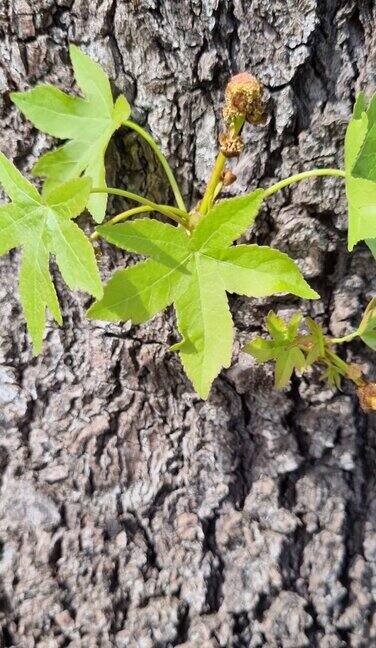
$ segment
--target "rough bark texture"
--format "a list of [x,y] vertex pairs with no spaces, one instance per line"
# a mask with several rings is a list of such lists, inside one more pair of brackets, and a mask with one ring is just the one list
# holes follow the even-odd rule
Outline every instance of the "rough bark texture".
[[[138,328],[87,322],[83,316],[88,299],[68,292],[57,278],[65,318],[62,330],[50,325],[43,355],[33,359],[16,296],[18,253],[1,259],[0,474],[2,485],[0,508],[0,620],[3,646],[95,648],[240,647],[365,647],[376,645],[376,580],[375,419],[362,414],[350,386],[337,393],[320,384],[318,373],[294,381],[284,393],[273,392],[270,368],[260,368],[239,350],[249,335],[263,330],[263,318],[272,305],[287,315],[300,304],[289,297],[260,300],[231,300],[237,330],[233,367],[218,378],[207,403],[198,400],[169,346],[176,338],[173,314],[169,312]],[[134,105],[134,116],[160,140],[192,202],[199,196],[213,160],[224,85],[231,73],[246,69],[257,74],[267,87],[270,117],[264,129],[247,129],[247,150],[237,168],[238,181],[232,192],[268,184],[304,167],[341,165],[343,136],[356,89],[375,90],[375,2],[350,0],[3,0],[0,5],[1,149],[28,172],[34,159],[52,143],[23,120],[8,99],[8,91],[46,80],[70,89],[73,81],[67,59],[67,41],[78,43],[105,66],[117,91],[125,92]],[[277,195],[263,211],[253,232],[258,242],[269,243],[293,255],[323,300],[303,306],[335,335],[349,332],[375,288],[376,267],[362,244],[349,256],[346,250],[346,212],[342,180],[328,179],[307,182]],[[166,200],[168,191],[151,152],[126,132],[116,137],[109,153],[110,181]],[[102,269],[104,278],[127,257],[103,245]],[[346,348],[347,357],[361,362],[372,378],[372,355],[355,343]]]

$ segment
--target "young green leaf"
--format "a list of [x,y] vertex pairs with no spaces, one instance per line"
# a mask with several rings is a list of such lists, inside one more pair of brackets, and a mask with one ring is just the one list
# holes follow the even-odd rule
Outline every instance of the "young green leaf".
[[[69,50],[77,84],[84,95],[85,99],[67,94],[48,84],[38,86],[27,92],[11,92],[12,100],[31,122],[40,130],[57,138],[70,140],[65,144],[52,152],[45,153],[36,163],[33,170],[34,175],[45,177],[45,191],[48,192],[60,184],[83,174],[91,178],[93,186],[105,186],[105,153],[111,136],[130,115],[130,107],[125,98],[120,96],[114,104],[109,81],[101,67],[75,46],[71,45]],[[101,222],[104,216],[107,202],[107,194],[91,194],[87,206],[89,211],[97,222]]]
[[375,173],[376,167],[376,94],[372,99],[367,112],[365,112],[365,100],[363,95],[359,95],[355,104],[352,118],[347,128],[345,140],[345,155],[346,189],[349,213],[348,226],[348,245],[350,252],[358,241],[376,237],[376,177]]
[[310,332],[310,344],[306,358],[306,362],[307,366],[310,366],[320,358],[324,358],[325,354],[325,340],[323,332],[322,327],[316,323],[313,319],[307,317],[305,321],[307,325]]
[[[329,382],[330,386],[340,387],[342,376],[346,376],[359,385],[362,371],[355,365],[347,365],[332,349],[333,340],[326,340],[321,326],[308,317],[305,321],[310,333],[299,335],[299,328],[301,321],[301,314],[294,315],[287,323],[272,311],[268,314],[266,323],[268,331],[272,339],[266,340],[260,337],[255,338],[245,345],[244,351],[249,353],[261,363],[267,362],[271,360],[275,360],[275,386],[280,389],[286,386],[289,381],[294,370],[303,371],[317,362],[326,367],[321,377]],[[375,316],[376,298],[369,304],[357,334],[369,336],[369,346],[376,345],[376,320]]]
[[275,385],[276,389],[282,389],[287,385],[291,378],[293,371],[296,370],[302,371],[305,366],[305,358],[303,352],[298,348],[290,348],[284,353],[279,354],[276,359],[275,374]]
[[361,322],[358,328],[358,334],[365,344],[371,348],[371,349],[376,350],[376,297],[370,301],[365,311]]
[[366,104],[363,96],[356,108],[359,115],[358,120],[363,118],[366,114],[367,124],[367,130],[360,142],[360,146],[352,172],[355,177],[367,179],[376,182],[376,92],[369,102],[368,108],[365,113]]
[[105,288],[103,299],[92,306],[88,312],[89,317],[98,319],[144,321],[169,304],[174,303],[177,314],[178,327],[183,339],[172,348],[179,351],[186,372],[200,395],[206,399],[212,382],[223,366],[228,366],[231,359],[233,328],[225,290],[252,296],[264,296],[283,291],[288,291],[306,298],[319,297],[304,280],[295,264],[283,254],[269,248],[256,245],[229,247],[234,240],[240,237],[254,221],[263,199],[263,190],[258,190],[246,196],[222,201],[215,205],[199,223],[190,237],[181,229],[148,218],[111,226],[102,226],[96,229],[107,240],[126,250],[151,257],[150,260],[117,272]]
[[275,360],[276,364],[275,369],[275,388],[282,389],[288,384],[294,369],[303,370],[306,364],[304,355],[296,339],[301,319],[300,314],[296,315],[287,323],[272,311],[267,315],[267,328],[273,340],[265,340],[259,336],[244,346],[244,351],[250,354],[260,362],[266,362],[270,360]]
[[324,380],[328,381],[329,385],[334,388],[339,389],[341,388],[341,381],[343,374],[339,369],[339,368],[334,365],[329,363],[324,371],[321,375],[321,380]]
[[0,152],[0,183],[13,202],[0,207],[0,253],[3,254],[13,248],[21,246],[23,250],[20,273],[20,297],[29,331],[33,341],[35,354],[41,351],[45,321],[46,306],[60,325],[62,321],[58,301],[49,271],[49,254],[55,255],[58,266],[65,281],[71,289],[82,289],[99,298],[103,292],[92,246],[83,233],[72,220],[82,212],[89,198],[91,182],[88,178],[74,179],[59,187],[42,197],[31,183],[25,179],[10,161]]
[[[285,320],[271,310],[266,317],[266,327],[271,337],[274,338],[275,342],[285,342],[287,336],[288,338],[289,328],[289,324],[285,322]],[[293,324],[295,327],[295,321],[299,324],[301,320],[301,316],[297,314],[293,316]],[[292,338],[296,336],[293,335]]]

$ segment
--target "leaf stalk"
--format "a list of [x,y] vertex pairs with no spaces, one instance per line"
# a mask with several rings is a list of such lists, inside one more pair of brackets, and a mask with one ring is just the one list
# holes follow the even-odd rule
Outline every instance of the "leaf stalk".
[[158,145],[150,134],[144,129],[136,123],[130,120],[127,120],[122,123],[127,127],[134,131],[147,142],[154,152],[164,170],[174,195],[178,208],[186,213],[186,206],[179,187],[173,172],[166,158]]
[[108,187],[94,187],[90,193],[106,193],[110,195],[117,195],[142,204],[151,208],[151,211],[156,211],[168,217],[188,229],[188,221],[189,217],[188,213],[180,209],[168,205],[158,204],[132,192],[116,188]]
[[[217,156],[213,169],[208,181],[204,195],[199,205],[198,209],[201,214],[205,215],[212,205],[214,199],[220,191],[216,189],[221,183],[221,177],[228,158],[220,151]],[[239,134],[244,124],[245,119],[243,115],[241,118],[237,118],[232,128],[232,132],[234,136]]]
[[311,170],[292,175],[279,182],[272,185],[266,189],[265,188],[264,197],[267,198],[279,191],[290,185],[300,181],[314,177],[331,176],[342,177],[346,177],[345,171],[335,168],[317,168]]
[[[120,213],[105,223],[103,224],[110,225],[114,225],[127,219],[134,215],[153,211],[153,207],[143,206],[144,205],[137,207],[133,208]],[[91,234],[90,239],[93,241],[98,239],[100,235],[98,231],[96,231]]]

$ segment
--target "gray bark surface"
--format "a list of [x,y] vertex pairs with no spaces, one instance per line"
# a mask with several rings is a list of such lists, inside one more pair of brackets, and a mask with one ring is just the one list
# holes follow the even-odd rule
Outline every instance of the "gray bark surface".
[[[361,413],[353,389],[347,384],[340,393],[320,383],[319,372],[297,379],[282,394],[273,391],[271,367],[259,367],[240,348],[251,335],[263,331],[264,316],[272,306],[287,317],[300,306],[291,296],[260,300],[230,299],[237,331],[232,368],[221,373],[207,402],[199,401],[169,345],[177,339],[172,311],[140,327],[85,321],[86,296],[70,293],[56,275],[65,323],[60,330],[50,323],[42,356],[33,359],[17,297],[18,252],[1,258],[0,439],[0,622],[2,647],[151,648],[283,647],[358,648],[376,645],[376,579],[375,418]],[[236,169],[238,180],[231,192],[267,185],[303,168],[342,165],[342,141],[356,90],[375,90],[376,10],[374,1],[300,0],[4,0],[0,5],[0,148],[28,173],[35,158],[53,143],[22,118],[10,101],[7,92],[46,80],[67,89],[74,87],[67,54],[68,41],[74,41],[104,65],[118,92],[125,92],[134,107],[133,114],[162,144],[192,204],[199,196],[214,159],[224,85],[231,74],[245,69],[257,75],[266,86],[270,113],[266,127],[246,129],[247,148]],[[350,256],[346,250],[346,207],[342,180],[332,178],[306,182],[279,194],[265,206],[253,231],[254,240],[277,247],[293,256],[323,299],[303,306],[334,335],[349,333],[376,287],[376,267],[363,244]],[[165,200],[169,197],[164,178],[148,148],[127,132],[116,135],[108,155],[110,182]],[[361,362],[370,378],[376,378],[373,357],[360,345],[354,342],[345,349],[347,359]],[[103,245],[100,264],[104,279],[117,267],[132,259]],[[113,211],[125,203],[111,203]]]

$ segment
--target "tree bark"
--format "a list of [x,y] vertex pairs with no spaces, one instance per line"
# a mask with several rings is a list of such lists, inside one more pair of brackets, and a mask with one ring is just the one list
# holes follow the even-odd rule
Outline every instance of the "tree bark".
[[[0,620],[3,646],[95,648],[242,647],[366,647],[376,645],[375,586],[376,573],[375,418],[361,413],[353,389],[345,384],[342,392],[328,389],[317,372],[294,380],[282,394],[273,390],[271,367],[260,367],[240,350],[244,342],[263,328],[264,315],[273,307],[286,317],[303,306],[291,296],[259,300],[230,299],[237,332],[232,367],[220,374],[206,403],[197,398],[176,356],[167,349],[177,338],[172,312],[161,314],[144,326],[113,325],[85,320],[86,296],[70,293],[55,274],[65,318],[61,330],[50,322],[42,356],[33,358],[17,296],[18,252],[1,258],[0,475],[2,485],[0,507]],[[191,205],[199,198],[215,155],[224,87],[231,74],[248,69],[266,85],[269,118],[265,128],[246,128],[246,150],[235,170],[238,179],[229,194],[267,185],[308,167],[343,165],[343,137],[356,91],[375,89],[375,2],[351,0],[180,0],[3,0],[0,9],[1,149],[28,174],[35,158],[53,143],[21,117],[8,98],[8,92],[44,81],[71,90],[73,81],[67,53],[68,41],[75,42],[105,66],[117,93],[124,92],[133,105],[133,116],[154,134],[171,162]],[[349,255],[346,248],[347,217],[343,181],[329,178],[308,181],[279,193],[264,208],[247,240],[273,245],[291,255],[323,298],[302,307],[336,336],[350,332],[375,289],[376,267],[364,244]],[[126,131],[117,134],[107,156],[111,182],[165,201],[169,197],[163,175],[149,150]],[[346,359],[361,362],[370,378],[375,378],[373,355],[355,341],[345,348]],[[104,278],[131,258],[103,245],[100,266]],[[125,203],[110,202],[112,211]]]

